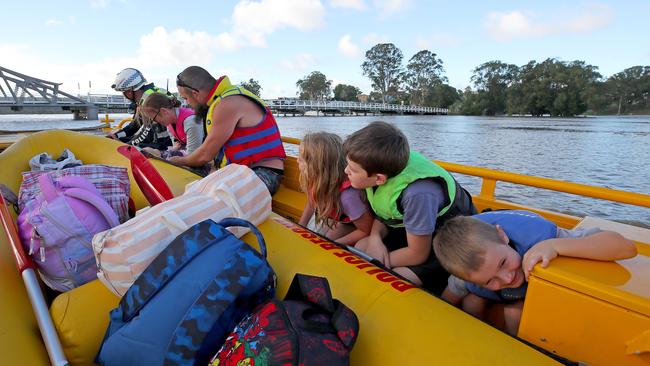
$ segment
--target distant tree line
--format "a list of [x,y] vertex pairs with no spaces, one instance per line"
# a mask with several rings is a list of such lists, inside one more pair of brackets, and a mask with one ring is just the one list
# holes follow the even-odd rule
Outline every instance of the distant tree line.
[[498,61],[486,62],[473,70],[472,82],[473,88],[467,88],[462,94],[460,99],[451,106],[452,113],[471,115],[489,115],[504,114],[531,115],[572,116],[584,114],[646,113],[650,110],[648,100],[650,93],[650,66],[637,66],[626,69],[606,79],[598,72],[598,67],[579,61],[566,62],[551,58],[539,63],[532,61],[520,67]]
[[[470,86],[463,91],[448,85],[442,60],[432,51],[422,50],[414,54],[404,66],[402,51],[390,42],[376,45],[366,52],[361,68],[364,75],[371,80],[372,90],[367,97],[369,102],[404,104],[449,108],[451,113],[469,115],[531,115],[572,116],[584,114],[603,114],[650,113],[650,66],[633,66],[604,79],[597,67],[578,60],[566,61],[550,58],[541,62],[531,61],[521,67],[496,60],[483,63],[474,69]],[[355,85],[339,84],[332,88],[332,82],[321,71],[314,71],[297,81],[298,95],[300,99],[323,100],[357,101],[363,93]],[[257,82],[252,79],[248,83],[255,83],[260,88]]]

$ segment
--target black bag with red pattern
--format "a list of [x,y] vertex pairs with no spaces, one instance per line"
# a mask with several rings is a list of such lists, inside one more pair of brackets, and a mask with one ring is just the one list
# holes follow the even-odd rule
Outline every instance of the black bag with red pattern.
[[251,365],[259,366],[282,365],[327,366],[348,365],[350,352],[358,336],[359,324],[356,315],[346,306],[332,297],[328,281],[324,278],[300,274],[296,274],[284,301],[274,299],[260,305],[248,316],[242,320],[227,338],[224,344],[211,361],[210,366]]

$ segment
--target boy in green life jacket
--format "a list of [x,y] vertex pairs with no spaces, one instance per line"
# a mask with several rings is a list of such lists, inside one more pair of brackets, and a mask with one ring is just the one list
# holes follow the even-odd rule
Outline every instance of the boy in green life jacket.
[[343,144],[347,162],[346,172],[353,188],[365,190],[369,202],[377,218],[368,237],[359,241],[355,247],[378,259],[397,273],[434,294],[440,295],[446,286],[449,274],[439,263],[432,250],[432,240],[437,227],[456,215],[471,215],[477,212],[468,193],[458,184],[450,173],[418,153],[410,151],[407,138],[399,129],[388,123],[377,121],[353,133]]

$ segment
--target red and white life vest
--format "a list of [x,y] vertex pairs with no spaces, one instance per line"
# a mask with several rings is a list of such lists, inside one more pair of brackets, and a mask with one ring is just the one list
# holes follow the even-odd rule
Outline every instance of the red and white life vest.
[[265,111],[263,119],[256,126],[236,128],[223,147],[228,163],[235,163],[250,166],[260,161],[275,159],[286,159],[286,154],[281,140],[281,136],[275,119],[271,111],[259,97],[242,87],[232,85],[227,76],[222,76],[217,81],[210,93],[208,101],[209,108],[206,120],[206,130],[209,134],[213,125],[219,121],[212,121],[213,110],[224,98],[233,95],[243,95],[256,103]]

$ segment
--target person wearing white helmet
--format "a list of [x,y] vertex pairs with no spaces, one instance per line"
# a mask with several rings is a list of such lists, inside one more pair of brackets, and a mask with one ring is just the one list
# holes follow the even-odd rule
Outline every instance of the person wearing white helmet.
[[114,82],[111,87],[115,90],[120,92],[135,105],[135,111],[133,117],[133,121],[123,128],[106,136],[139,147],[149,147],[160,150],[166,150],[171,144],[170,136],[165,128],[144,119],[138,109],[149,95],[156,93],[162,93],[171,96],[169,92],[161,88],[155,87],[153,83],[148,83],[140,71],[134,68],[125,68],[117,74]]

